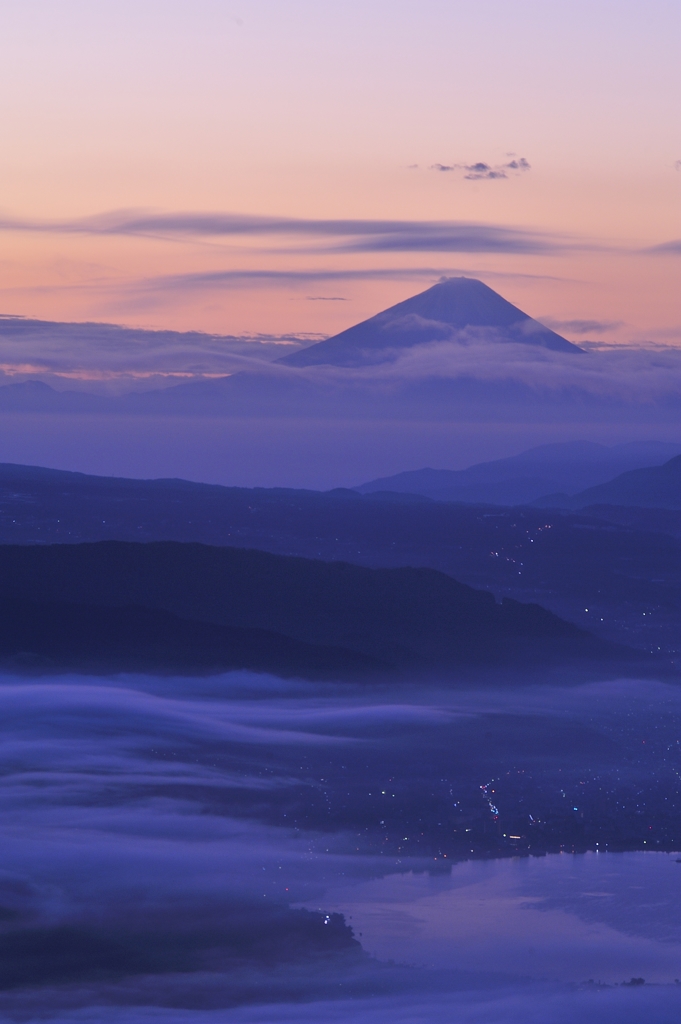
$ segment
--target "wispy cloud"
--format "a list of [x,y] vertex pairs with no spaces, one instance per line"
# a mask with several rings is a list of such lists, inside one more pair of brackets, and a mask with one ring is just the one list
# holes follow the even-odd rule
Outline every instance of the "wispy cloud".
[[143,280],[132,286],[137,291],[165,291],[171,289],[184,289],[189,290],[218,287],[267,286],[288,285],[293,286],[317,282],[340,281],[387,280],[409,280],[424,278],[434,283],[440,276],[449,276],[454,272],[431,268],[410,268],[341,269],[343,268],[286,270],[271,269],[251,270],[231,269],[159,276]]
[[[588,346],[588,357],[578,358],[571,352],[558,352],[539,346],[510,342],[496,328],[468,328],[452,332],[452,338],[384,351],[380,364],[369,355],[365,364],[349,367],[321,365],[296,370],[296,374],[323,387],[337,387],[342,402],[364,393],[366,403],[374,401],[384,388],[401,403],[412,390],[424,387],[427,395],[433,382],[438,382],[433,395],[448,382],[461,390],[456,393],[476,404],[487,415],[519,385],[514,401],[525,408],[530,393],[539,404],[550,400],[554,414],[561,408],[573,409],[575,395],[586,407],[593,402],[629,409],[628,415],[638,415],[644,407],[675,408],[681,394],[681,350],[673,345],[652,347],[614,345]],[[265,374],[280,373],[280,365],[268,364],[262,368]]]
[[[575,241],[525,229],[461,222],[463,223],[419,224],[405,225],[389,232],[357,238],[341,247],[346,251],[365,252],[408,251],[490,253],[536,255],[549,255],[575,246]],[[582,242],[579,247],[587,247]]]
[[554,330],[565,330],[577,334],[583,335],[595,333],[603,333],[611,331],[624,326],[624,321],[613,321],[589,319],[578,319],[562,320],[549,317],[536,318],[546,326]]
[[[444,279],[455,276],[479,277],[492,279],[557,280],[551,276],[498,271],[480,271],[469,268],[395,267],[348,269],[335,267],[327,269],[311,269],[289,270],[270,269],[248,270],[232,269],[156,276],[134,282],[129,285],[128,293],[132,301],[159,294],[189,292],[196,290],[253,287],[296,287],[315,283],[383,280],[396,281],[422,281],[432,284]],[[306,296],[312,299],[325,297]]]
[[322,338],[320,334],[280,335],[249,335],[239,336],[129,328],[103,323],[63,323],[2,316],[0,320],[0,384],[38,378],[59,388],[85,387],[89,390],[118,391],[177,383],[186,380],[228,375],[241,370],[253,369],[288,352]]
[[[83,218],[49,221],[4,217],[0,217],[0,230],[11,231],[105,235],[141,235],[153,233],[205,236],[294,234],[299,235],[348,236],[377,236],[389,234],[402,234],[411,231],[473,230],[477,227],[487,230],[495,230],[486,225],[477,225],[466,222],[344,219],[317,219],[261,216],[217,211],[167,213],[133,209],[106,212]],[[501,228],[506,232],[513,229]]]
[[644,252],[651,255],[681,255],[681,239],[677,239],[648,248]]
[[526,159],[513,157],[509,162],[493,165],[480,161],[467,164],[463,163],[449,164],[436,163],[429,169],[441,172],[457,172],[466,180],[493,180],[506,179],[511,175],[523,173],[530,170],[531,166]]
[[572,239],[524,228],[456,221],[407,221],[403,220],[311,219],[255,216],[217,212],[158,213],[138,210],[121,210],[73,220],[45,221],[0,217],[1,231],[149,237],[170,237],[181,238],[277,236],[307,238],[346,239],[335,251],[429,251],[545,254],[584,244]]

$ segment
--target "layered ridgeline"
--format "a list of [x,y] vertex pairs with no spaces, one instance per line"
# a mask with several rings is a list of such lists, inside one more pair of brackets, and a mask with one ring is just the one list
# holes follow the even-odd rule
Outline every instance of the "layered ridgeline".
[[629,657],[632,653],[606,643],[534,604],[524,605],[508,599],[499,604],[490,593],[473,589],[437,571],[423,568],[371,569],[349,564],[279,556],[257,551],[190,544],[101,542],[93,545],[0,546],[0,653],[12,663],[36,667],[187,672],[250,668],[309,677],[367,675],[389,671],[401,673],[446,672],[467,667],[513,668]]
[[678,455],[661,465],[634,469],[619,475],[610,481],[591,487],[571,496],[564,493],[549,494],[536,503],[542,506],[579,509],[587,507],[604,505],[675,510],[681,510],[681,455]]
[[199,542],[208,545],[259,549],[279,554],[348,562],[371,567],[418,566],[437,569],[469,585],[524,602],[535,602],[602,637],[648,650],[679,651],[678,621],[681,614],[681,511],[606,505],[579,512],[534,507],[506,508],[436,501],[416,495],[385,492],[362,494],[344,488],[326,492],[277,488],[236,488],[174,480],[138,480],[96,476],[24,466],[0,465],[0,544],[72,544],[102,540]]
[[281,359],[284,364],[301,367],[317,365],[353,366],[384,360],[388,351],[408,348],[429,342],[455,340],[509,342],[540,346],[562,352],[582,352],[579,348],[529,316],[479,280],[462,277],[446,279],[423,292],[391,307],[364,321],[330,338]]
[[[610,480],[630,471],[660,466],[674,456],[681,455],[681,444],[655,441],[630,442],[611,446],[585,441],[572,441],[538,446],[514,456],[474,465],[459,471],[426,468],[408,471],[362,484],[354,488],[360,493],[390,492],[416,494],[440,501],[517,505],[531,503],[550,495],[549,503],[559,503],[569,495],[576,495],[577,505],[561,502],[567,507],[584,507],[607,500],[611,504],[641,505],[678,508],[681,504],[668,505],[669,500],[681,502],[681,482],[665,489],[654,487],[648,491],[645,501],[633,500],[643,496],[645,489],[644,481],[671,479],[668,473],[632,476],[627,492],[619,484],[617,490],[592,491],[587,489],[603,485],[610,488]],[[617,495],[628,497],[626,501],[616,500]],[[610,499],[599,496],[613,494]]]

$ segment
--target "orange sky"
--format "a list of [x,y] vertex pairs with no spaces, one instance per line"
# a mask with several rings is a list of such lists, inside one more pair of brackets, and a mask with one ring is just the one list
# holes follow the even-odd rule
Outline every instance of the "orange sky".
[[[428,285],[444,272],[478,275],[532,315],[622,323],[598,334],[602,340],[681,342],[678,276],[681,254],[652,255],[641,251],[681,238],[681,150],[679,37],[681,10],[677,2],[482,0],[473,5],[455,0],[326,3],[298,0],[104,2],[27,0],[3,9],[1,78],[3,150],[0,166],[0,264],[2,272],[1,312],[61,320],[103,320],[135,325],[234,333],[335,332]],[[156,214],[242,214],[293,219],[295,229],[233,233],[152,225],[143,231],[81,223],[83,219],[119,210],[151,211]],[[350,220],[474,224],[468,244],[416,242],[410,229],[400,246],[385,247],[386,233],[324,231],[318,221]],[[483,161],[493,171],[523,157],[529,170],[501,169],[502,177],[471,177],[466,168]],[[511,232],[502,245],[480,252],[480,227]],[[530,236],[540,243],[527,253]]]

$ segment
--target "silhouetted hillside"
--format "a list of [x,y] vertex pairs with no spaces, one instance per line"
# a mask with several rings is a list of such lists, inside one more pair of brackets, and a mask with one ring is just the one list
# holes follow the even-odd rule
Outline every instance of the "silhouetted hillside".
[[377,660],[346,649],[309,644],[259,628],[240,628],[184,619],[167,611],[130,605],[111,607],[60,602],[33,602],[14,598],[0,600],[0,665],[21,670],[68,669],[88,672],[131,671],[191,674],[241,669],[318,679],[369,673],[385,668]]
[[[340,562],[331,563],[277,556],[258,551],[169,543],[135,544],[104,542],[90,545],[0,546],[0,597],[9,603],[74,605],[113,610],[109,621],[90,613],[95,633],[99,630],[114,658],[125,643],[131,607],[165,612],[184,620],[241,630],[267,630],[307,644],[338,648],[403,669],[446,668],[464,665],[502,665],[509,667],[615,655],[614,648],[536,605],[523,605],[509,599],[498,605],[490,593],[475,590],[431,569],[369,569]],[[214,651],[230,656],[233,635],[181,626],[172,638],[173,622],[141,616],[139,626],[131,626],[132,644],[141,650],[158,651],[168,638],[169,662],[175,649],[184,665],[195,655],[204,665]],[[74,639],[79,657],[97,649],[97,643],[80,637],[89,619],[78,627],[78,613],[62,609],[59,613]],[[293,658],[310,659],[312,652],[282,649],[290,672]],[[278,638],[264,638],[264,650],[276,658]],[[259,647],[252,639],[244,647],[251,653]],[[336,668],[341,654],[334,652]]]
[[469,585],[521,601],[537,603],[604,638],[650,650],[678,651],[681,608],[681,513],[667,510],[602,507],[581,513],[532,508],[510,509],[448,504],[405,494],[358,494],[350,490],[320,491],[231,488],[172,480],[146,481],[99,477],[28,467],[0,465],[0,543],[31,544],[92,542],[101,540],[198,542],[214,546],[235,546],[315,559],[338,560],[373,567],[420,566],[440,570]]
[[554,506],[578,509],[593,505],[609,505],[630,506],[644,508],[681,509],[681,454],[661,465],[633,470],[622,474],[610,481],[587,489],[571,497],[564,495],[548,495],[536,503],[548,507]]
[[479,464],[457,471],[425,468],[371,481],[354,488],[362,494],[386,491],[419,494],[436,500],[481,504],[486,503],[510,506],[530,503],[550,493],[561,492],[569,494],[607,482],[619,474],[642,467],[659,465],[681,452],[681,445],[653,441],[621,444],[612,447],[585,441],[577,441],[542,445],[511,457]]

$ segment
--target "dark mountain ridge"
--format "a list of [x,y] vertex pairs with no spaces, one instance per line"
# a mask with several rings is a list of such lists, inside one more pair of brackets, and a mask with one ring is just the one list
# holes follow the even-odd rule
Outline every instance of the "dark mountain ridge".
[[[76,645],[75,660],[83,659],[82,633],[94,621],[109,651],[113,646],[116,666],[125,663],[126,617],[120,610],[145,609],[140,626],[133,630],[130,646],[141,645],[152,663],[155,645],[174,628],[172,621],[152,622],[151,639],[145,642],[147,612],[167,613],[183,621],[175,641],[187,663],[197,639],[187,623],[197,631],[200,651],[207,637],[198,624],[209,624],[223,632],[208,631],[209,648],[227,650],[230,643],[245,640],[224,630],[267,630],[271,650],[286,637],[305,645],[336,649],[319,658],[322,669],[342,668],[341,648],[349,668],[382,664],[400,672],[449,671],[468,666],[518,667],[620,657],[626,661],[633,653],[606,643],[536,605],[526,605],[507,599],[498,605],[490,593],[476,590],[434,570],[422,568],[371,569],[342,562],[323,562],[234,548],[215,548],[197,544],[100,542],[93,544],[36,546],[0,546],[0,600],[19,609],[13,619],[50,605],[33,630],[27,626],[22,633],[26,653],[50,655],[50,649],[33,650],[30,635],[45,643],[41,629],[50,614],[70,623]],[[5,655],[18,653],[11,629],[2,634]],[[300,661],[312,654],[294,646],[292,653]],[[68,637],[59,651],[62,663],[68,659]],[[112,626],[108,627],[101,610],[109,609]],[[80,627],[78,609],[86,608]]]
[[525,602],[535,602],[604,638],[649,650],[679,651],[678,623],[681,612],[681,512],[603,506],[576,513],[558,509],[506,508],[437,502],[409,494],[379,493],[362,495],[348,489],[323,492],[287,489],[233,488],[168,479],[147,481],[102,477],[38,468],[0,465],[0,544],[71,544],[104,540],[198,542],[212,546],[231,546],[332,561],[344,561],[373,568],[408,566],[437,569],[473,587]]
[[0,599],[0,666],[15,671],[43,672],[49,670],[94,673],[143,672],[197,675],[244,669],[287,677],[322,679],[352,678],[380,672],[388,667],[383,663],[345,648],[305,643],[265,629],[232,627],[182,618],[167,611],[132,605],[101,606],[57,601],[29,601],[14,597],[9,600]]

